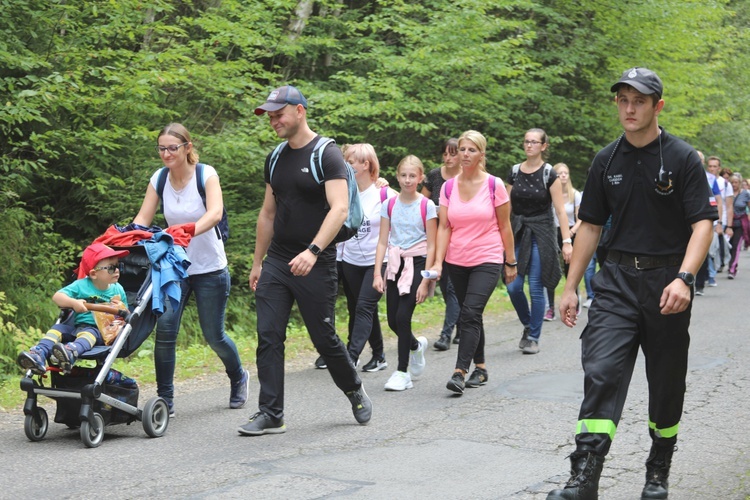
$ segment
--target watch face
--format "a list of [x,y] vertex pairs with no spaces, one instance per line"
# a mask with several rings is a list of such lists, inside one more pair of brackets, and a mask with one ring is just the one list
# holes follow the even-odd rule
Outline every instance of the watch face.
[[678,277],[684,281],[688,286],[692,286],[694,283],[695,279],[693,275],[690,273],[684,272],[678,274]]

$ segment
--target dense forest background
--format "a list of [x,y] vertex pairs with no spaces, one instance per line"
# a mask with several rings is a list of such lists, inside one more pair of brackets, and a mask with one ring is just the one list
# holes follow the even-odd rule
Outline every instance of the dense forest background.
[[[233,234],[227,246],[234,281],[227,325],[233,336],[254,335],[254,310],[246,279],[252,260],[256,216],[263,198],[262,162],[277,140],[266,119],[252,114],[271,89],[288,82],[298,86],[310,101],[308,118],[313,129],[342,143],[369,142],[375,146],[388,177],[403,154],[417,154],[429,168],[437,165],[443,140],[470,128],[482,131],[488,138],[488,169],[504,178],[512,164],[523,158],[521,142],[528,127],[543,127],[552,139],[550,162],[567,162],[580,188],[594,153],[617,136],[619,127],[609,88],[625,68],[644,65],[658,72],[664,81],[666,106],[659,123],[705,152],[721,156],[725,166],[748,173],[745,145],[750,141],[748,2],[721,0],[633,0],[625,3],[600,0],[389,0],[385,1],[303,0],[0,0],[0,235],[0,373],[16,373],[15,356],[20,345],[50,324],[57,312],[49,299],[76,265],[82,248],[113,223],[127,224],[138,211],[150,175],[161,165],[154,148],[158,129],[175,120],[189,127],[202,159],[219,170]],[[195,331],[196,319],[188,314],[182,327]]]

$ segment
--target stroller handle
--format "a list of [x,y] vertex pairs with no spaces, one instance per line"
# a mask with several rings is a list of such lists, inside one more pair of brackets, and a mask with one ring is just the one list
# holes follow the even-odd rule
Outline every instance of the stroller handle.
[[127,318],[130,313],[126,308],[121,309],[115,306],[105,305],[104,304],[86,303],[86,308],[90,311],[97,311],[119,316],[125,318]]

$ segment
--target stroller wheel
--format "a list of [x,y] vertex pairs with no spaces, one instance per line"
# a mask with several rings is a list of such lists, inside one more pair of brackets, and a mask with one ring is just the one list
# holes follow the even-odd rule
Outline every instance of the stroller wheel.
[[104,435],[104,421],[102,416],[98,413],[93,413],[93,422],[83,421],[81,423],[80,431],[81,439],[87,448],[92,448],[98,447],[102,442]]
[[169,422],[169,409],[166,400],[159,397],[155,397],[148,400],[142,412],[142,421],[144,430],[148,436],[153,438],[160,437],[166,432]]
[[41,441],[45,436],[48,429],[48,424],[49,424],[47,412],[43,408],[37,407],[33,414],[26,415],[24,423],[24,430],[26,435],[29,440],[34,442]]

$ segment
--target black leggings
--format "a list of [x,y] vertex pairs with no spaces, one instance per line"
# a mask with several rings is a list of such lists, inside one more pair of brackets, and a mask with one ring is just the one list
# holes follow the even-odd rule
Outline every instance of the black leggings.
[[409,362],[409,352],[418,348],[419,344],[413,335],[411,324],[412,317],[416,304],[416,296],[417,290],[422,280],[420,273],[425,269],[426,257],[413,257],[414,276],[409,293],[405,295],[400,295],[397,284],[403,270],[404,264],[402,259],[395,281],[387,280],[386,298],[388,325],[396,334],[398,338],[398,371],[407,372]]

